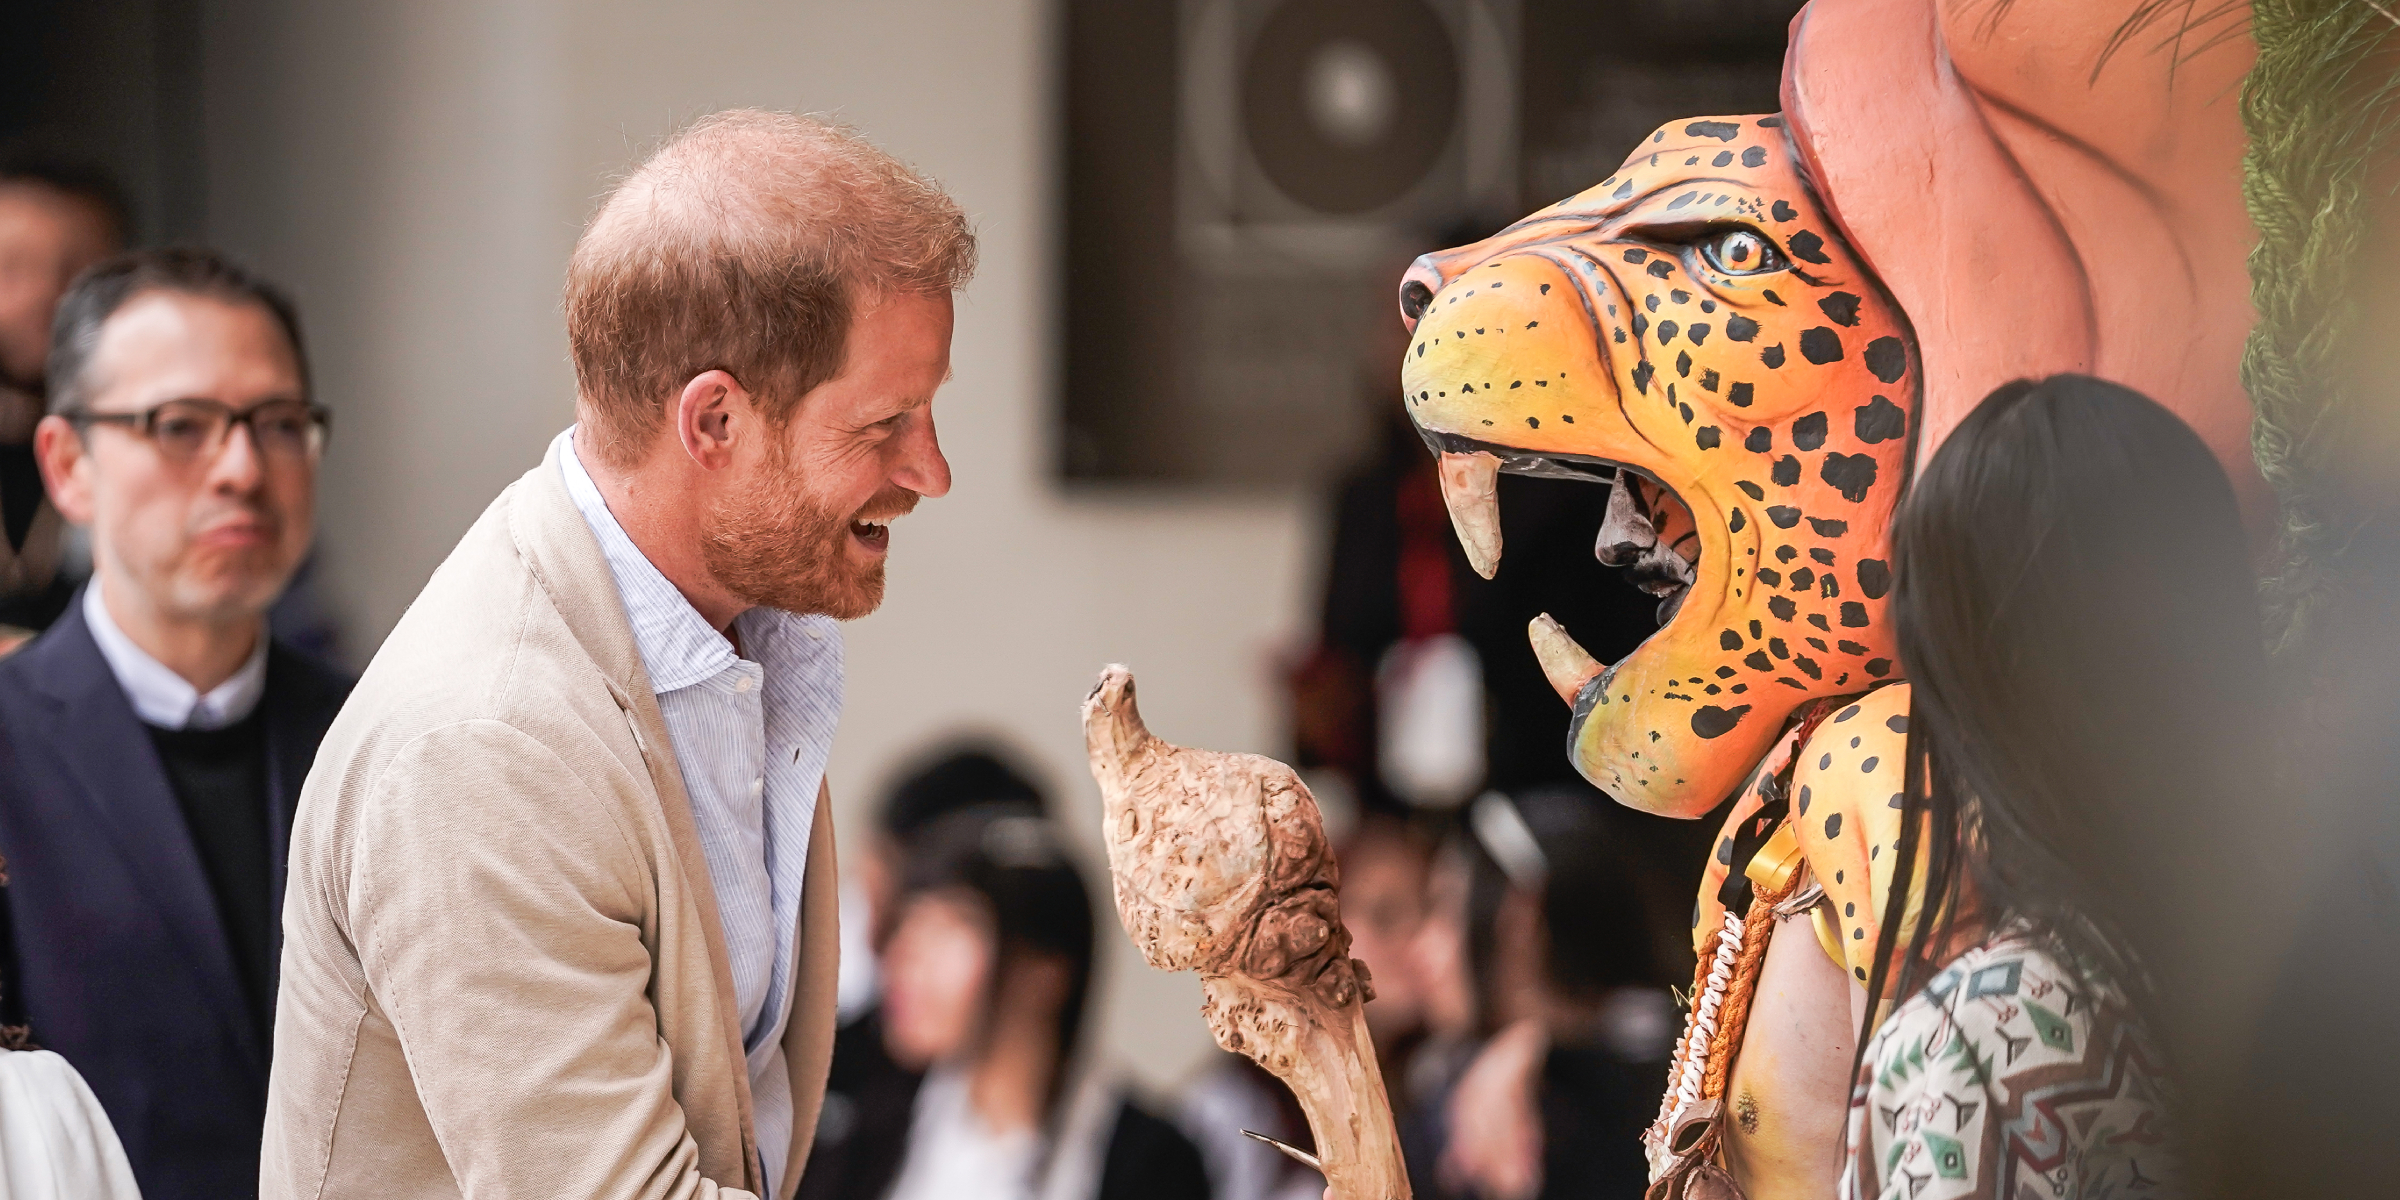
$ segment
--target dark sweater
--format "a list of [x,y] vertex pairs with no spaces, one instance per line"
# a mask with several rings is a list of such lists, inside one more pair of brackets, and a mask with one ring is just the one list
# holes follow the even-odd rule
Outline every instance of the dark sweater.
[[254,1019],[263,1031],[270,1030],[274,986],[272,886],[268,823],[268,769],[262,716],[256,711],[239,723],[217,730],[171,730],[145,724],[187,825],[227,935]]

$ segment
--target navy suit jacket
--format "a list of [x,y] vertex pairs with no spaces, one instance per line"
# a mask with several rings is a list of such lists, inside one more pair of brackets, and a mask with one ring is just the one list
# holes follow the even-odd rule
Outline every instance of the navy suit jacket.
[[[0,1020],[30,1025],[33,1041],[64,1056],[87,1080],[122,1140],[145,1200],[213,1199],[256,1195],[269,1066],[271,1014],[252,1011],[198,854],[161,762],[75,602],[43,636],[0,663],[0,848],[9,878],[0,905]],[[279,645],[271,645],[261,706],[266,736],[273,912],[281,912],[288,838],[302,782],[352,681]]]

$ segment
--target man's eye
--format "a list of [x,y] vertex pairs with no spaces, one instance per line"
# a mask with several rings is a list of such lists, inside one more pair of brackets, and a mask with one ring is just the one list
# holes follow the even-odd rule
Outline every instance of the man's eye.
[[1742,276],[1769,273],[1787,269],[1789,264],[1771,241],[1755,231],[1744,228],[1731,228],[1711,232],[1698,243],[1700,252],[1711,268],[1725,275]]

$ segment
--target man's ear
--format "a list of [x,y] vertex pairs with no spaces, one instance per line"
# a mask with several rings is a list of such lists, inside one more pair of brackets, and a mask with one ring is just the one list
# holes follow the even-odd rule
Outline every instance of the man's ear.
[[676,434],[687,455],[704,470],[717,470],[731,465],[738,440],[759,437],[764,429],[748,392],[729,372],[713,368],[692,378],[683,388],[671,413]]
[[37,424],[34,436],[34,451],[49,497],[64,519],[75,525],[89,525],[94,517],[91,474],[95,467],[84,441],[84,435],[64,416],[48,415]]

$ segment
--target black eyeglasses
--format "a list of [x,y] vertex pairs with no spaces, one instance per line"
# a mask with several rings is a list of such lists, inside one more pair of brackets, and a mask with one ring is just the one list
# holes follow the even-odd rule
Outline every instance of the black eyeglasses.
[[218,401],[180,398],[142,411],[122,413],[81,411],[68,418],[79,427],[100,423],[119,425],[151,441],[168,461],[183,462],[212,458],[223,449],[234,425],[248,426],[256,452],[271,459],[313,462],[320,455],[330,427],[330,411],[302,400],[269,400],[238,411]]

